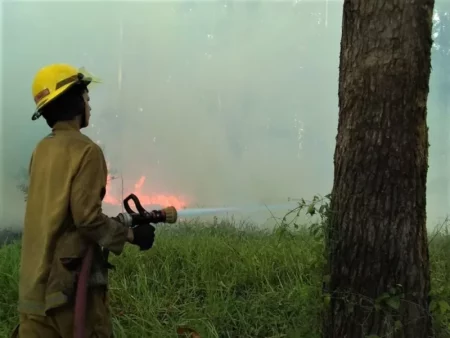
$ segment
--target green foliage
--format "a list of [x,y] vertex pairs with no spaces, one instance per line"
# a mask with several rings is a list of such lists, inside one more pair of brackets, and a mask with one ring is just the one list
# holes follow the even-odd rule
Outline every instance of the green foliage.
[[[279,230],[282,224],[273,231],[264,231],[248,226],[239,226],[218,220],[214,225],[182,223],[174,227],[158,227],[156,247],[144,253],[129,245],[121,257],[111,257],[118,270],[111,273],[111,301],[116,337],[176,337],[176,326],[189,326],[199,331],[202,337],[247,338],[271,337],[312,338],[321,336],[321,315],[324,305],[331,300],[322,294],[324,251],[323,240],[310,229],[322,219],[310,209],[310,222],[306,225],[286,228],[281,236]],[[431,242],[432,281],[433,293],[432,311],[438,338],[450,337],[450,312],[447,305],[450,298],[450,268],[448,260],[450,253],[450,237],[443,232]],[[6,337],[18,320],[16,310],[18,269],[20,257],[20,244],[12,244],[0,248],[0,288],[5,291],[0,295],[0,337]],[[380,310],[395,311],[401,298],[401,287],[393,288],[374,302]],[[400,327],[402,323],[393,321],[394,327]],[[307,211],[311,203],[305,203],[304,207]],[[315,210],[320,209],[320,203],[316,203]]]
[[[448,219],[441,226],[437,227],[437,231],[429,236],[432,276],[432,290],[430,294],[431,301],[429,312],[433,319],[434,328],[437,337],[450,337],[450,284],[450,262],[446,257],[450,252],[450,236]],[[298,207],[284,217],[278,231],[287,232],[289,228],[300,229],[297,220],[302,212],[310,218],[303,227],[307,229],[311,237],[315,240],[327,240],[329,231],[329,221],[331,214],[330,204],[331,200],[331,194],[324,197],[315,196],[311,202],[303,199],[298,199]],[[406,301],[402,285],[398,284],[385,291],[376,300],[365,299],[360,295],[353,295],[345,296],[346,307],[347,311],[353,312],[356,304],[371,303],[371,309],[378,312],[383,311],[386,318],[391,320],[393,333],[402,328],[403,324],[398,318],[401,303]],[[324,308],[328,307],[331,300],[331,296],[327,289],[330,277],[326,272],[322,279],[324,288],[322,298]],[[323,258],[323,264],[328,254],[325,250]],[[294,218],[288,222],[288,216],[294,214]],[[378,337],[374,335],[367,337]]]
[[[312,236],[318,240],[323,239],[326,232],[330,211],[330,195],[323,196],[315,195],[311,201],[308,201],[302,198],[297,200],[298,206],[286,214],[283,218],[278,228],[278,233],[283,234],[288,231],[289,228],[300,229],[300,228],[307,229]],[[306,215],[307,220],[300,225],[299,219]]]
[[[437,333],[442,335],[440,337],[450,337],[450,261],[448,257],[450,257],[450,227],[446,226],[436,234],[430,237],[429,246],[430,244],[430,256],[432,267],[431,291],[430,296],[431,301],[429,310],[432,315]],[[448,224],[446,220],[445,225]]]

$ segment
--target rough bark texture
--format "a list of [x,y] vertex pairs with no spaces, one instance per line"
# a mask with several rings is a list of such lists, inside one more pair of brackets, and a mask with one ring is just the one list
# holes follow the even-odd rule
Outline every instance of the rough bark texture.
[[[332,197],[330,228],[330,283],[331,301],[324,323],[324,338],[361,338],[372,335],[382,337],[422,338],[431,336],[431,320],[428,314],[428,295],[430,287],[429,259],[426,226],[426,185],[428,162],[427,100],[429,88],[433,0],[370,1],[364,0],[344,0],[339,83],[339,119],[337,141],[335,152],[335,178]],[[390,295],[380,302],[380,296],[388,292],[400,294],[401,301]]]

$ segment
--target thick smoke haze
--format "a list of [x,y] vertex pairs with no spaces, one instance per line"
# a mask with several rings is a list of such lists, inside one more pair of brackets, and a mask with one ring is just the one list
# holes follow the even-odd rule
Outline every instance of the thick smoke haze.
[[[26,172],[33,147],[50,131],[43,119],[31,121],[34,105],[31,94],[31,83],[36,72],[40,67],[53,63],[68,63],[85,68],[104,82],[91,88],[92,124],[84,132],[103,146],[111,170],[122,177],[125,191],[132,189],[141,176],[147,177],[141,191],[147,195],[157,194],[182,196],[190,205],[210,207],[285,203],[289,197],[311,198],[315,194],[327,194],[331,190],[333,178],[333,158],[338,116],[338,74],[342,8],[342,1],[248,1],[212,1],[98,2],[37,1],[21,2],[5,1],[2,10],[2,177],[1,218],[4,224],[20,224],[24,210],[23,195],[16,187]],[[435,207],[442,196],[435,196],[429,187],[429,218],[444,216],[447,206]],[[431,145],[429,180],[438,160]],[[121,198],[121,181],[114,180],[111,193]],[[440,114],[430,105],[429,119]],[[437,133],[430,122],[430,137]],[[439,91],[438,86],[432,86],[431,91]]]

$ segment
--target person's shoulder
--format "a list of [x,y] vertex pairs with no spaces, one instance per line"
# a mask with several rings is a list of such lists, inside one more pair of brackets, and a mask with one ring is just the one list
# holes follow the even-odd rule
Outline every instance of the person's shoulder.
[[65,147],[70,154],[71,158],[82,158],[101,159],[103,156],[103,152],[100,146],[89,137],[87,135],[77,132],[79,133],[69,133],[65,135],[65,139],[61,142],[65,143]]
[[53,133],[49,133],[38,142],[33,150],[30,161],[30,163],[36,158],[42,158],[42,156],[47,158],[52,157],[63,159],[74,164],[84,161],[103,162],[105,159],[102,148],[88,136],[81,133],[64,133],[64,135],[56,135]]
[[72,137],[71,143],[74,143],[85,148],[88,148],[95,149],[95,151],[101,150],[100,146],[89,137],[86,135],[82,133],[75,133],[71,135]]
[[[79,132],[70,131],[63,133],[59,134],[52,132],[48,134],[44,137],[38,142],[37,146],[48,143],[48,144],[65,146],[69,145],[73,145],[81,147],[88,147],[97,146],[97,144],[90,138],[86,135]],[[56,142],[55,144],[54,139]]]
[[86,135],[79,133],[78,137],[80,144],[85,151],[93,155],[93,156],[97,156],[102,157],[103,155],[103,151],[101,147],[99,145]]

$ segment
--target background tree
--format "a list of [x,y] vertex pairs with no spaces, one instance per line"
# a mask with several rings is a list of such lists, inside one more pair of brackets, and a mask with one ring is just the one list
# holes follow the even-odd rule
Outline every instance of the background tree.
[[432,51],[433,61],[434,76],[432,76],[436,90],[436,116],[433,127],[435,127],[436,132],[435,139],[431,141],[432,147],[436,146],[436,149],[431,156],[436,164],[437,168],[436,177],[432,182],[428,181],[428,188],[435,192],[439,198],[435,200],[439,204],[439,210],[445,210],[447,214],[450,206],[449,195],[449,181],[448,174],[450,169],[449,146],[450,98],[450,2],[441,2],[435,5],[434,46]]
[[339,116],[331,210],[329,263],[331,300],[329,310],[324,322],[324,334],[325,338],[382,337],[430,337],[431,320],[428,314],[428,295],[430,287],[429,259],[426,226],[426,185],[428,162],[427,100],[429,88],[433,0],[424,0],[419,3],[403,2],[392,3],[358,0],[345,0],[343,13],[339,84]]

